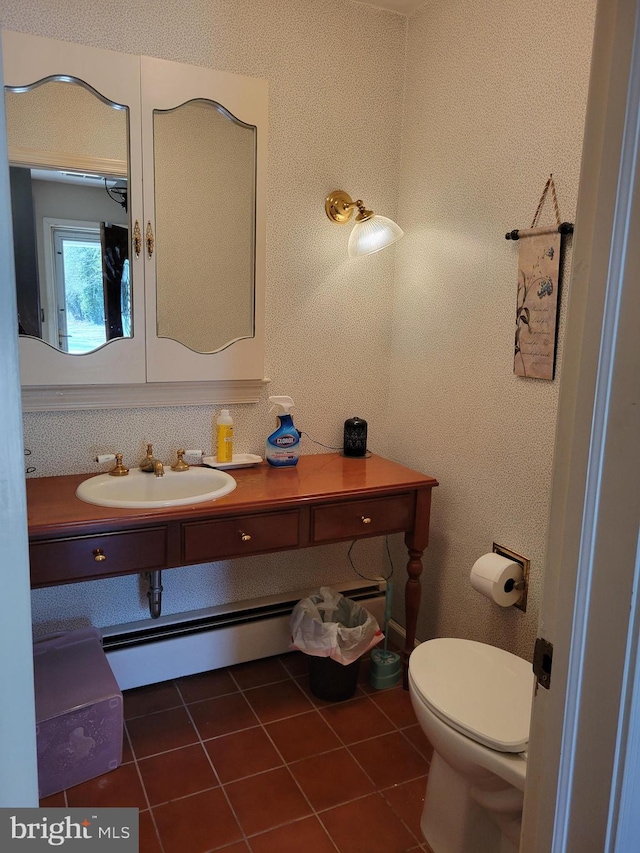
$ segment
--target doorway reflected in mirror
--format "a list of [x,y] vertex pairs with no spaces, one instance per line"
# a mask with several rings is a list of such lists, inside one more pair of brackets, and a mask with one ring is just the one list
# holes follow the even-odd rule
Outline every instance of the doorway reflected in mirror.
[[131,282],[128,252],[129,226],[127,203],[128,149],[128,110],[105,99],[81,80],[47,78],[27,87],[5,88],[19,329],[19,334],[39,338],[62,352],[77,355],[95,351],[112,340],[132,335]]

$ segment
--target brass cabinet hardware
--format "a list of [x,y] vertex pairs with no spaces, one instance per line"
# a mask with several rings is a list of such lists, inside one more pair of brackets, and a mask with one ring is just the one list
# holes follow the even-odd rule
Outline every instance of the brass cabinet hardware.
[[244,531],[240,531],[241,541],[246,542],[250,541],[252,537],[250,536],[252,535],[242,532]]
[[101,548],[97,548],[93,550],[94,560],[97,562],[101,562],[106,561],[107,557],[106,556]]
[[370,524],[372,520],[370,517],[361,516],[361,520],[363,524]]
[[150,221],[148,221],[146,231],[146,244],[148,256],[150,258],[152,257],[154,249],[154,236],[152,227]]
[[140,257],[140,253],[142,248],[142,239],[140,225],[138,220],[136,220],[134,225],[133,234],[133,247],[136,258]]

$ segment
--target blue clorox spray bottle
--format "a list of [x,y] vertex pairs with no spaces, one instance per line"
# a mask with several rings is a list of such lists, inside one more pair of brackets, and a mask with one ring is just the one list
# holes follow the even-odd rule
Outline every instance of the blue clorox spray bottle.
[[279,426],[266,440],[266,459],[269,464],[275,467],[288,467],[297,465],[300,452],[300,434],[294,426],[290,411],[294,406],[292,398],[288,396],[269,396],[269,402],[278,410]]

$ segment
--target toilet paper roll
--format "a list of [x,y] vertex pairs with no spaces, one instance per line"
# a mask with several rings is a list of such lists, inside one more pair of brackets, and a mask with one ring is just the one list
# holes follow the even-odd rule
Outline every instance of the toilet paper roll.
[[506,607],[514,604],[521,598],[523,591],[514,588],[514,584],[522,582],[524,576],[522,566],[518,563],[495,553],[487,553],[478,559],[472,567],[470,578],[472,587],[501,606]]

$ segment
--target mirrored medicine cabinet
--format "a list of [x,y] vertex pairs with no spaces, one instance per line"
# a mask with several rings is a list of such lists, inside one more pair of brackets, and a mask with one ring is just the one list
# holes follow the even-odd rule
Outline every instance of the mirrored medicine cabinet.
[[23,405],[26,410],[258,400],[264,369],[265,196],[267,133],[267,81],[146,57],[123,54],[3,30],[3,58],[15,258]]

